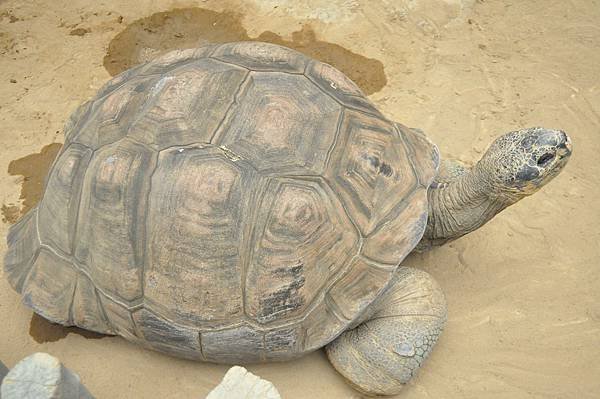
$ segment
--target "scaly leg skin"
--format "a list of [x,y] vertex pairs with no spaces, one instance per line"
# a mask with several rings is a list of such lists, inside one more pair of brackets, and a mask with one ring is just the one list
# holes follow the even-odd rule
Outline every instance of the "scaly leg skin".
[[406,267],[400,267],[385,294],[375,303],[372,313],[364,322],[353,329],[346,331],[325,348],[331,364],[358,390],[369,395],[391,395],[399,393],[403,387],[415,374],[434,346],[445,324],[447,311],[445,298],[440,288],[430,275],[420,270]]

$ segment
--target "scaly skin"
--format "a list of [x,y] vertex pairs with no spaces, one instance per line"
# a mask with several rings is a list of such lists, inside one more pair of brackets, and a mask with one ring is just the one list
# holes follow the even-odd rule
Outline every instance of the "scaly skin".
[[531,128],[508,133],[495,141],[477,164],[471,170],[455,161],[445,161],[440,164],[440,173],[428,191],[429,217],[427,227],[424,235],[416,250],[421,251],[446,243],[462,236],[480,227],[505,208],[534,193],[560,173],[566,164],[571,154],[571,142],[563,131],[540,128]]
[[378,301],[370,306],[371,313],[366,317],[366,321],[354,328],[345,332],[326,347],[327,354],[334,367],[358,390],[369,395],[392,395],[398,393],[402,388],[415,374],[434,346],[445,324],[447,311],[445,298],[439,286],[427,273],[413,268],[400,267],[388,289]]

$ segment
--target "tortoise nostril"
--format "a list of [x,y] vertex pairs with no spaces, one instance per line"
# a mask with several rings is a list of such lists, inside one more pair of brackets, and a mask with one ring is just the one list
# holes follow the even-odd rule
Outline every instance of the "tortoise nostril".
[[569,140],[568,137],[565,132],[561,131],[559,131],[559,146],[564,148]]
[[560,141],[565,142],[566,142],[568,138],[565,132],[564,131],[560,131],[560,135],[562,140]]

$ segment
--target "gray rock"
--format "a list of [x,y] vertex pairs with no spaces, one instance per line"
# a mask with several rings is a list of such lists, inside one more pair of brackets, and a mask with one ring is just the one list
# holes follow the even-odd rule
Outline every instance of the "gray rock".
[[281,399],[280,395],[275,387],[271,382],[264,380],[257,376],[249,372],[244,367],[235,366],[230,368],[220,384],[209,393],[206,399],[232,399],[236,398],[253,399]]
[[7,374],[2,382],[0,398],[5,399],[94,399],[91,395],[81,383],[79,376],[62,365],[58,359],[46,353],[36,353],[23,359],[11,370]]
[[8,372],[8,368],[0,361],[0,385],[4,377]]

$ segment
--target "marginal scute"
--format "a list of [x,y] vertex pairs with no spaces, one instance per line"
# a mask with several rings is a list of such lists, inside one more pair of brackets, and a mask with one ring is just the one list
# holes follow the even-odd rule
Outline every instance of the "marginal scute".
[[105,96],[126,82],[134,79],[147,64],[143,63],[127,70],[115,76],[102,86],[99,90],[94,99],[99,99]]
[[246,325],[239,326],[219,331],[209,331],[201,333],[201,338],[202,352],[206,360],[218,363],[227,363],[231,364],[239,362],[241,358],[246,362],[258,362],[263,360],[264,352],[264,333]]
[[313,60],[309,64],[306,71],[306,75],[318,86],[325,92],[347,107],[359,110],[381,117],[381,114],[356,85],[344,74],[332,66],[328,64]]
[[304,338],[303,347],[305,351],[309,351],[317,349],[328,343],[346,327],[347,321],[338,319],[325,300],[321,300],[302,322],[301,325],[304,332]]
[[293,326],[273,330],[265,333],[265,360],[286,360],[295,356],[293,355],[302,351],[301,345],[302,341],[302,337],[300,334],[301,329],[295,325]]
[[35,207],[18,221],[16,224],[10,227],[7,238],[7,250],[4,259],[4,274],[13,288],[20,293],[23,282],[27,276],[40,247],[36,224],[37,220],[37,207]]
[[127,140],[123,140],[96,151],[91,161],[84,179],[75,246],[75,257],[88,272],[97,286],[109,294],[126,301],[132,301],[142,296],[142,260],[143,254],[141,246],[144,242],[146,199],[149,188],[150,177],[156,157],[152,151],[139,144]]
[[78,131],[78,126],[81,126],[82,122],[87,120],[92,109],[93,101],[91,100],[86,101],[75,109],[66,122],[63,130],[65,139],[64,147],[68,146],[71,141],[72,136]]
[[129,136],[159,149],[200,142],[209,142],[235,98],[236,93],[249,72],[244,69],[205,58],[163,74],[148,91],[144,106],[135,112],[135,119],[130,128]]
[[301,315],[327,281],[341,269],[357,251],[359,236],[334,195],[322,179],[303,180],[290,178],[280,178],[272,180],[261,202],[253,239],[254,247],[247,274],[246,285],[246,313],[261,324]]
[[140,335],[140,338],[144,340],[146,345],[153,349],[177,355],[186,358],[194,360],[202,360],[201,352],[199,331],[189,328],[176,325],[147,309],[143,308],[132,314],[135,324]]
[[395,210],[396,214],[387,222],[365,239],[362,252],[365,256],[380,263],[391,265],[398,265],[412,250],[420,240],[424,233],[427,222],[427,190],[419,187],[411,197],[406,199],[404,205]]
[[104,313],[108,319],[112,330],[119,335],[133,342],[139,342],[136,329],[129,309],[101,293],[99,296],[101,306]]
[[104,316],[93,282],[86,276],[82,273],[78,273],[76,286],[72,306],[72,321],[76,326],[104,334],[115,334]]
[[220,45],[211,55],[211,57],[217,59],[253,70],[260,71],[276,71],[294,73],[302,73],[308,60],[305,56],[294,50],[273,44],[260,42],[238,42]]
[[69,311],[73,297],[77,276],[77,272],[73,266],[67,261],[45,248],[41,248],[40,252],[35,261],[23,286],[21,294],[23,303],[45,318],[53,322],[63,324],[70,325],[71,323]]
[[178,67],[186,63],[206,57],[212,52],[217,45],[209,45],[198,48],[180,49],[171,51],[154,59],[150,62],[144,65],[141,69],[140,73],[147,74],[163,73],[168,70]]
[[316,174],[321,173],[325,164],[327,153],[334,141],[341,108],[337,103],[321,92],[303,76],[295,76],[279,73],[266,73],[252,72],[246,85],[217,133],[217,137],[213,140],[216,144],[223,145],[250,161],[259,170],[265,173],[283,174],[287,171],[301,170],[305,172]]
[[416,188],[418,181],[410,162],[406,147],[392,125],[380,119],[347,110],[343,121],[338,139],[332,152],[331,160],[325,173],[364,235],[368,235],[387,219],[390,212],[404,200]]
[[248,216],[250,191],[257,183],[251,167],[242,161],[231,161],[221,149],[213,146],[197,147],[192,146],[166,150],[161,153],[157,169],[152,180],[152,188],[149,196],[147,261],[144,285],[145,299],[166,309],[168,318],[184,323],[210,321],[221,319],[229,320],[242,315],[241,287],[245,223]]
[[412,150],[411,154],[416,173],[423,188],[428,188],[431,183],[437,174],[440,161],[440,155],[437,146],[421,132],[416,129],[409,128],[399,123],[395,123],[396,128],[402,136],[405,142]]
[[70,144],[57,159],[51,169],[51,173],[46,184],[43,201],[39,204],[38,213],[40,230],[39,232],[41,241],[54,247],[66,254],[72,254],[72,245],[79,204],[82,180],[88,163],[91,157],[92,151],[78,144]]
[[381,294],[386,287],[393,272],[393,268],[385,269],[374,265],[363,258],[356,258],[353,262],[348,273],[335,283],[327,295],[327,300],[333,308],[340,312],[340,315],[347,320],[351,320],[362,313],[371,302]]

